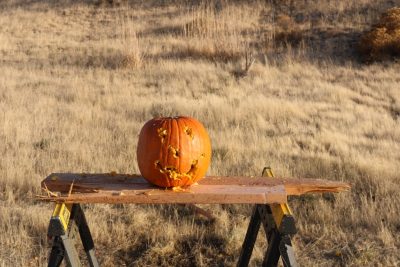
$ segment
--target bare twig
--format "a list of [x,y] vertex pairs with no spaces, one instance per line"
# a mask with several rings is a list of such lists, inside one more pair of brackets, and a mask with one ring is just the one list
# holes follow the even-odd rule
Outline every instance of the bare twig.
[[252,52],[250,51],[251,52],[246,52],[245,57],[245,66],[244,70],[246,76],[247,74],[255,61],[255,59]]
[[68,194],[68,197],[72,196],[71,195],[75,180],[76,179],[74,179],[71,184],[70,187]]
[[205,209],[199,207],[194,204],[187,204],[188,207],[191,208],[196,215],[201,215],[205,217],[211,221],[215,221],[216,218],[207,210],[203,210]]
[[232,72],[233,74],[237,79],[242,78],[248,75],[249,72],[255,61],[254,55],[252,51],[249,51],[249,49],[246,49],[245,56],[245,61],[244,68],[241,68]]
[[43,183],[44,187],[44,188],[41,189],[44,190],[48,197],[52,197],[51,196],[55,197],[59,196],[55,193],[54,193],[48,189],[47,185],[45,184],[47,183]]

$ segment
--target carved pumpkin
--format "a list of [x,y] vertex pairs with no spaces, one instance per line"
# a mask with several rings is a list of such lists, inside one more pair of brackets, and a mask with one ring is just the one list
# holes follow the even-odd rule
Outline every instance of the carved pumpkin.
[[211,158],[211,146],[209,136],[203,125],[195,119],[188,117],[168,117],[164,118],[156,118],[149,121],[144,125],[140,132],[137,150],[137,158],[140,171],[143,177],[151,183],[163,187],[170,187],[185,186],[193,184],[204,176],[209,166]]

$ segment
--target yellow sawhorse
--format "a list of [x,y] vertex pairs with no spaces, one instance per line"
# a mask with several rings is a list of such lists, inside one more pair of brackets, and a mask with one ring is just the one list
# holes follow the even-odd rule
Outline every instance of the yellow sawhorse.
[[94,244],[83,210],[79,204],[71,204],[57,203],[49,223],[48,236],[53,239],[53,243],[48,262],[48,266],[59,266],[64,258],[66,259],[67,266],[77,267],[81,265],[79,258],[79,255],[75,247],[75,239],[78,232],[88,259],[89,265],[92,267],[98,267],[99,264],[95,255]]
[[[263,225],[268,243],[268,247],[265,254],[262,266],[277,266],[280,256],[282,260],[283,266],[287,267],[294,266],[298,266],[295,256],[291,241],[291,236],[297,232],[296,230],[294,218],[288,205],[286,204],[256,204],[253,209],[250,221],[237,266],[240,267],[248,266],[254,246],[261,224]],[[274,177],[271,167],[265,167],[262,172],[262,176],[267,177]]]
[[[256,204],[253,209],[249,225],[239,258],[237,266],[242,267],[248,265],[261,224],[263,225],[268,243],[268,247],[266,251],[262,266],[277,266],[280,257],[285,267],[293,266],[297,266],[291,242],[291,235],[296,233],[294,218],[287,204]],[[94,244],[84,213],[80,205],[75,203],[71,204],[57,203],[51,218],[48,230],[48,235],[53,239],[53,243],[49,258],[48,266],[55,267],[59,266],[65,257],[67,265],[72,267],[81,266],[78,253],[75,247],[76,236],[78,232],[88,259],[90,267],[97,267],[99,264],[95,255]],[[274,177],[271,167],[265,167],[262,172],[262,176],[267,177]]]

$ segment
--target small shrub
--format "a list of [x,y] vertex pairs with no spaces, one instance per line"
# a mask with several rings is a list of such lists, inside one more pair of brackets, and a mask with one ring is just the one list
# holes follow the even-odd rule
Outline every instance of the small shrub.
[[136,30],[134,27],[134,22],[128,19],[130,16],[126,16],[127,18],[122,22],[121,37],[122,41],[120,45],[124,56],[121,59],[119,66],[122,67],[138,67],[142,65],[143,61],[143,52],[141,48],[140,40]]
[[41,139],[40,141],[33,143],[33,147],[36,149],[41,150],[46,150],[50,145],[50,141],[46,139]]
[[140,46],[139,39],[139,38],[136,33],[132,33],[131,37],[129,38],[124,39],[123,46],[124,56],[121,61],[120,64],[121,67],[139,67],[143,64],[143,60],[144,56]]
[[274,28],[270,31],[267,31],[265,35],[266,49],[268,51],[276,51],[276,49],[283,48],[293,47],[294,48],[300,47],[301,44],[304,40],[304,31],[301,26],[294,21],[293,18],[285,14],[281,14],[275,17],[273,24]]
[[362,56],[368,61],[375,61],[380,60],[391,59],[395,57],[400,57],[400,7],[390,9],[382,14],[380,19],[378,23],[373,26],[371,30],[365,33],[361,38],[359,45],[359,50]]
[[285,47],[289,46],[289,45],[293,47],[299,47],[304,38],[303,32],[300,30],[294,29],[296,30],[281,31],[277,31],[275,34],[275,41],[276,45],[282,46]]
[[[143,44],[140,36],[138,33],[137,23],[131,13],[128,6],[126,6],[119,9],[116,13],[113,35],[104,40],[103,46],[107,47],[107,49],[103,49],[99,53],[95,53],[93,57],[95,64],[90,64],[95,66],[99,65],[110,69],[127,68],[137,68],[142,66],[144,62],[144,55]],[[112,3],[116,3],[119,1],[109,1]],[[101,64],[96,64],[97,60]]]
[[291,17],[285,14],[279,14],[281,15],[277,15],[276,20],[275,22],[277,26],[284,30],[289,31],[287,30],[292,29],[296,27],[295,23]]
[[235,22],[240,16],[240,10],[230,7],[216,10],[215,5],[203,1],[198,7],[191,10],[188,15],[191,20],[183,26],[183,31],[187,41],[187,48],[184,54],[186,56],[194,58],[201,58],[209,60],[228,61],[236,61],[244,54],[244,50],[246,43],[237,24]]

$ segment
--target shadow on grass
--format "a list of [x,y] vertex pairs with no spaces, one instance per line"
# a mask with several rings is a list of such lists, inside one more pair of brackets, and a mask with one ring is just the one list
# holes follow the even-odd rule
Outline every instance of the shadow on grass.
[[[200,266],[204,265],[209,266],[225,266],[227,261],[235,261],[235,256],[231,255],[232,251],[229,251],[227,237],[217,234],[214,225],[202,224],[193,224],[193,230],[189,232],[181,233],[172,240],[165,240],[162,236],[162,231],[156,233],[160,236],[155,241],[151,234],[141,234],[133,240],[131,245],[119,250],[115,251],[113,257],[118,264],[124,264],[127,266]],[[182,220],[191,220],[190,212],[181,205],[156,205],[152,207],[158,210],[156,211],[170,223],[175,224],[177,228]]]
[[68,8],[76,6],[89,6],[105,8],[116,8],[121,6],[136,7],[144,7],[148,8],[157,7],[164,7],[172,5],[191,5],[191,2],[186,0],[175,0],[171,1],[165,0],[151,0],[147,1],[135,0],[67,0],[63,1],[51,0],[15,0],[13,1],[4,1],[0,2],[0,8],[9,9],[25,8],[27,9],[46,6],[48,8]]

